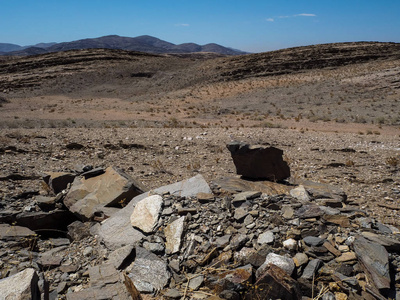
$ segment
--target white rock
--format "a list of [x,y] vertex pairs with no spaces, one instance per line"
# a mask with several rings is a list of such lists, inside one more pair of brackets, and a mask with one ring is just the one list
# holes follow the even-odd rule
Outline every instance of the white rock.
[[163,199],[160,195],[153,195],[148,197],[147,197],[137,203],[130,218],[131,224],[134,227],[139,229],[144,232],[149,233],[153,232],[154,229],[157,224],[161,212]]
[[296,250],[298,245],[297,246],[297,241],[291,238],[289,239],[284,241],[283,244],[284,247],[289,250]]
[[265,244],[272,244],[274,241],[274,235],[272,231],[267,231],[259,235],[259,236],[257,240],[258,243],[262,245]]
[[269,253],[266,258],[265,262],[258,268],[256,272],[256,276],[257,278],[262,275],[269,264],[273,264],[280,268],[286,272],[287,272],[289,276],[292,274],[295,268],[295,264],[292,258],[290,258],[273,253]]
[[308,202],[310,201],[310,197],[308,193],[304,187],[303,185],[299,185],[298,187],[291,190],[290,193],[291,196],[302,202]]
[[180,249],[182,235],[183,233],[185,217],[182,217],[170,223],[164,230],[164,232],[166,239],[166,251],[168,254],[172,254],[178,252]]

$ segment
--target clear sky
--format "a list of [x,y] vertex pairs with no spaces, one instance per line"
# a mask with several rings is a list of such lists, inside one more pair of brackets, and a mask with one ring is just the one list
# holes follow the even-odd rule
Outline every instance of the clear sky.
[[188,42],[203,44],[214,42],[225,46],[251,52],[260,52],[296,46],[324,43],[356,41],[365,41],[400,42],[400,0],[215,0],[70,0],[0,0],[0,43],[11,43],[21,45],[29,45],[41,42],[62,42],[113,34],[132,37],[143,35],[150,35],[177,44]]

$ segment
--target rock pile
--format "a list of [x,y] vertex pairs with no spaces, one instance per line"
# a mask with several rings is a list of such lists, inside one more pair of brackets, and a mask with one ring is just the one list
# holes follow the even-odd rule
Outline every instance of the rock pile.
[[[383,299],[400,297],[400,242],[398,229],[378,222],[352,203],[343,191],[336,187],[304,180],[283,184],[265,181],[256,182],[238,178],[225,178],[208,184],[201,175],[147,192],[141,184],[115,168],[86,170],[78,176],[50,172],[45,178],[46,183],[57,193],[54,197],[37,196],[29,212],[1,212],[0,245],[1,268],[0,295],[29,294],[32,299],[39,299],[40,295],[54,299],[141,299],[144,293],[167,299]],[[35,220],[46,226],[55,235],[43,234]],[[53,216],[57,210],[69,215],[68,219]],[[20,214],[33,213],[27,222]]]

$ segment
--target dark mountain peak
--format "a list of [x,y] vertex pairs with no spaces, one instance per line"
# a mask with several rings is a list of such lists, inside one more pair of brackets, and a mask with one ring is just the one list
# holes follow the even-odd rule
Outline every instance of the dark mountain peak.
[[[41,48],[46,52],[54,52],[71,50],[104,48],[107,49],[115,49],[153,53],[157,54],[174,53],[180,54],[183,53],[206,52],[214,52],[218,54],[229,55],[233,55],[244,54],[244,52],[234,50],[214,43],[203,46],[193,43],[186,43],[178,45],[171,43],[149,35],[143,35],[135,37],[125,37],[117,35],[108,35],[96,38],[89,38],[55,44],[50,43],[46,44],[42,43],[34,46],[43,46]],[[13,52],[8,54],[25,55],[22,53],[30,53],[31,51],[35,53],[44,52],[37,49],[34,51],[30,50],[24,52],[20,51],[31,46],[23,47],[16,45],[6,46],[10,44],[0,44],[0,52],[5,52],[18,51],[18,53]]]
[[18,45],[14,44],[6,43],[0,43],[0,51],[3,52],[7,52],[20,50],[22,47]]

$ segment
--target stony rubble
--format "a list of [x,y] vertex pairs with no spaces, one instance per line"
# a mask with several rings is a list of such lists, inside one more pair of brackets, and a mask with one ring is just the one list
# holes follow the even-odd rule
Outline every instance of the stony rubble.
[[[227,178],[207,183],[201,175],[136,195],[130,193],[125,207],[108,210],[104,203],[86,215],[81,215],[70,205],[73,194],[77,195],[82,183],[90,181],[97,191],[114,186],[111,181],[100,178],[114,168],[88,170],[76,176],[74,182],[59,191],[46,207],[48,215],[69,208],[81,218],[63,219],[68,235],[58,229],[59,220],[51,219],[47,228],[54,230],[55,237],[44,236],[35,222],[31,229],[12,223],[23,219],[2,213],[2,222],[12,221],[8,224],[0,224],[0,244],[1,270],[0,295],[6,290],[1,283],[27,270],[34,270],[38,277],[38,286],[42,295],[49,295],[51,299],[140,299],[140,293],[168,299],[184,298],[233,299],[306,299],[319,294],[321,299],[380,299],[400,297],[400,242],[397,228],[377,222],[358,206],[354,206],[340,188],[306,180],[277,183],[262,181],[255,182],[237,178]],[[84,192],[78,202],[91,201]]]

